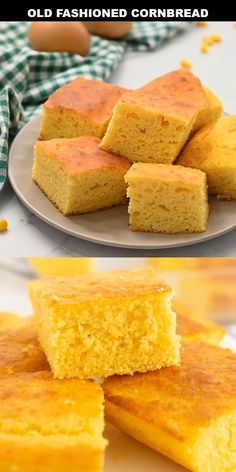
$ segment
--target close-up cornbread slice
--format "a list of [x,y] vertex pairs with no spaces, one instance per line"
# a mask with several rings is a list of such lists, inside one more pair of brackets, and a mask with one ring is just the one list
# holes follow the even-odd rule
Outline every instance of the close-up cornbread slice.
[[43,114],[40,132],[40,139],[46,140],[54,138],[72,138],[84,135],[93,135],[101,138],[104,134],[116,103],[122,95],[127,89],[98,80],[91,80],[80,77],[61,87],[51,95],[44,105]]
[[177,319],[177,332],[181,337],[183,341],[197,341],[206,342],[215,345],[219,345],[222,340],[226,334],[226,332],[224,328],[212,322],[205,318],[201,315],[199,315],[186,305],[178,303],[174,303],[173,308],[176,313]]
[[127,194],[130,200],[129,204],[130,226],[130,230],[135,231],[157,232],[164,233],[188,233],[201,232],[206,230],[208,218],[208,203],[206,175],[196,169],[185,168],[181,166],[173,165],[135,163],[125,176],[125,180],[128,185],[128,190]]
[[0,311],[0,331],[2,330],[9,329],[13,328],[13,329],[21,327],[28,323],[28,317],[21,317],[16,314],[12,312],[6,312]]
[[130,376],[116,376],[106,379],[103,385],[105,396],[105,410],[108,420],[113,424],[140,441],[194,472],[231,472],[236,470],[236,355],[232,351],[208,344],[187,342],[183,346],[180,366],[165,368],[158,371]]
[[9,315],[9,323],[7,319],[7,314],[5,317],[5,324],[1,323],[1,313],[0,316],[0,375],[9,375],[18,372],[33,372],[46,370],[50,369],[45,355],[38,341],[37,331],[35,326],[35,322],[33,317],[20,318],[15,315],[14,325],[10,323],[13,321],[12,314]]
[[157,257],[159,258],[153,257],[148,259],[148,263],[150,263],[152,267],[154,267],[164,271],[180,271],[204,269],[236,269],[236,258],[224,257]]
[[92,136],[70,139],[55,139],[47,141],[38,141],[35,146],[34,163],[32,176],[34,181],[45,194],[52,203],[65,215],[80,214],[91,212],[107,208],[124,203],[126,199],[126,185],[124,181],[124,175],[128,171],[130,164],[128,160],[111,153],[101,150],[98,146],[101,141],[97,138]]
[[171,286],[160,278],[152,268],[147,270],[120,271],[92,274],[87,276],[63,277],[32,281],[29,285],[29,293],[38,323],[39,337],[55,377],[60,378],[78,377],[82,378],[105,377],[114,373],[121,374],[152,370],[165,366],[178,364],[179,358],[179,338],[176,334],[176,315],[171,309],[171,301],[173,294]]
[[0,458],[0,470],[6,472],[63,472],[67,470],[71,472],[102,472],[104,453],[107,441],[102,436],[104,427],[103,408],[103,393],[100,386],[90,382],[75,379],[59,381],[52,378],[52,374],[48,372],[40,372],[36,373],[22,373],[9,376],[0,377],[0,441],[1,445]]
[[111,151],[128,158],[131,162],[138,161],[142,162],[173,163],[188,138],[196,117],[196,108],[191,105],[164,94],[155,93],[155,95],[138,91],[133,91],[123,95],[115,107],[105,135],[102,140],[101,147],[107,151]]
[[178,164],[199,169],[207,173],[209,193],[215,195],[220,199],[232,200],[236,200],[236,115],[228,117],[223,117],[214,123],[209,124],[202,128],[188,143],[178,158]]
[[196,118],[193,127],[192,132],[195,132],[208,122],[213,121],[221,116],[222,112],[222,106],[218,98],[211,92],[203,86],[199,78],[197,77],[190,71],[185,68],[182,68],[158,77],[139,89],[140,91],[151,94],[151,96],[155,96],[155,93],[162,93],[172,97],[185,103],[190,104],[196,108]]

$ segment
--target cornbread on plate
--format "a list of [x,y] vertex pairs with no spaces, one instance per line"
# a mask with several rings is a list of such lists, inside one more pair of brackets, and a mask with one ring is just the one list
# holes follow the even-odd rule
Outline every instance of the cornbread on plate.
[[13,314],[4,314],[5,321],[3,322],[2,314],[0,314],[0,375],[9,375],[18,372],[33,372],[46,370],[50,369],[44,353],[38,341],[37,332],[33,316],[29,317],[21,318]]
[[111,116],[113,108],[118,100],[127,89],[98,80],[91,80],[79,77],[55,91],[49,98],[44,105],[43,114],[40,132],[40,139],[46,140],[54,138],[72,138],[84,135],[93,135],[101,138],[104,134]]
[[188,343],[183,345],[180,366],[165,368],[158,371],[142,374],[138,373],[133,376],[114,376],[105,380],[103,385],[105,396],[105,411],[109,421],[130,435],[192,471],[197,472],[230,472],[236,470],[236,355],[229,350],[203,343]]
[[95,211],[107,208],[124,203],[126,199],[126,185],[124,181],[124,176],[130,166],[129,161],[114,154],[101,150],[98,146],[101,141],[97,138],[92,136],[70,139],[55,139],[47,141],[38,141],[35,146],[34,163],[32,176],[34,181],[45,194],[52,203],[65,215],[81,214]]
[[105,377],[114,373],[121,374],[152,370],[165,366],[177,364],[179,360],[179,338],[176,334],[176,317],[170,307],[173,294],[171,286],[161,279],[153,269],[132,271],[122,271],[92,274],[87,276],[63,277],[32,281],[29,285],[29,294],[38,320],[39,338],[47,357],[55,377],[60,378],[78,377],[82,378]]
[[223,117],[214,123],[211,123],[202,128],[188,143],[178,158],[178,164],[199,169],[206,172],[208,181],[209,193],[217,196],[218,199],[232,200],[236,200],[236,115],[227,117]]
[[145,93],[150,93],[152,97],[157,93],[162,93],[168,96],[170,96],[185,103],[190,104],[196,108],[196,118],[192,130],[192,134],[209,122],[215,120],[221,116],[222,112],[222,106],[218,98],[208,89],[204,87],[198,77],[197,77],[190,71],[184,68],[183,68],[170,72],[155,79],[139,89],[141,91]]
[[138,90],[124,94],[115,107],[105,135],[102,140],[101,148],[118,154],[126,157],[132,162],[137,161],[155,163],[173,163],[188,138],[196,117],[196,107],[174,98],[171,95],[158,93],[153,94],[147,93]]
[[169,233],[188,233],[201,232],[206,230],[208,217],[208,204],[206,175],[202,172],[196,170],[174,165],[135,163],[125,176],[125,180],[128,185],[128,192],[127,194],[130,199],[129,205],[130,227],[131,231],[139,231]]
[[71,472],[102,472],[104,452],[107,443],[102,435],[104,426],[103,411],[103,393],[100,386],[90,382],[75,379],[59,381],[52,378],[52,374],[48,372],[39,372],[37,373],[22,373],[0,377],[0,415],[1,419],[0,432],[1,451],[0,456],[0,470],[6,472],[63,472],[67,469]]

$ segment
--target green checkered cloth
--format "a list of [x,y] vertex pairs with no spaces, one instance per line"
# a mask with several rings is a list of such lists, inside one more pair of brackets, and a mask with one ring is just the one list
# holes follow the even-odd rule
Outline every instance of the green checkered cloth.
[[24,124],[33,116],[39,112],[39,107],[54,90],[78,76],[84,76],[88,78],[107,80],[122,58],[128,48],[139,51],[146,51],[155,49],[165,41],[181,31],[183,26],[178,24],[163,22],[136,22],[132,31],[121,41],[113,41],[102,39],[96,36],[92,36],[90,54],[85,58],[73,53],[54,53],[38,52],[31,49],[27,37],[28,22],[0,22],[0,62],[1,66],[0,75],[0,191],[3,187],[7,176],[7,164],[9,143]]

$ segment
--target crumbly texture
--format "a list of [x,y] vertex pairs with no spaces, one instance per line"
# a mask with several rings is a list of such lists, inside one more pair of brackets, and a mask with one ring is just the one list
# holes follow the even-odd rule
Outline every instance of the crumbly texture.
[[129,204],[130,228],[133,231],[140,231],[166,233],[188,233],[201,232],[206,230],[208,218],[208,202],[206,176],[203,172],[175,165],[135,163],[125,176],[125,180],[128,184],[128,196],[130,200]]
[[126,200],[126,185],[124,181],[124,176],[131,165],[127,159],[99,149],[100,139],[92,136],[82,136],[82,137],[71,139],[55,139],[47,141],[38,141],[35,146],[34,162],[32,176],[33,180],[45,194],[48,198],[64,215],[81,214],[95,211],[117,205],[123,204]]
[[91,80],[80,77],[61,87],[51,95],[44,105],[43,114],[40,132],[40,139],[46,140],[54,138],[72,138],[84,135],[93,135],[101,138],[104,134],[116,103],[122,95],[127,89],[98,80]]
[[40,372],[32,374],[24,373],[0,377],[0,438],[1,444],[0,467],[3,472],[63,472],[67,470],[74,472],[82,471],[91,472],[102,472],[104,452],[106,445],[106,441],[102,435],[104,427],[103,410],[103,393],[101,387],[93,383],[75,379],[59,381],[52,378],[52,374],[48,372]]
[[0,375],[10,375],[17,372],[34,372],[38,371],[49,370],[50,368],[45,355],[38,341],[37,330],[36,331],[35,321],[33,317],[20,318],[13,314],[0,314]]
[[167,94],[161,93],[152,94],[137,90],[123,95],[115,107],[113,114],[105,135],[102,140],[101,147],[106,150],[111,151],[128,158],[131,162],[138,161],[142,162],[173,163],[186,141],[192,128],[196,115],[196,108],[189,104],[185,103],[179,99],[178,100]]
[[223,117],[214,123],[209,124],[202,128],[188,143],[178,158],[178,164],[185,166],[199,169],[203,171],[207,174],[209,193],[215,195],[220,199],[232,200],[236,200],[236,115],[228,117]]
[[209,343],[215,345],[219,345],[226,333],[225,329],[223,327],[216,324],[203,317],[203,316],[196,313],[193,309],[183,304],[177,302],[173,304],[173,308],[176,313],[177,319],[177,332],[181,337],[183,341],[199,341]]
[[52,279],[32,281],[29,286],[29,294],[38,320],[39,338],[54,374],[55,378],[76,377],[82,378],[103,377],[116,373],[121,374],[152,370],[165,366],[177,364],[179,360],[179,338],[176,334],[176,317],[171,308],[172,288],[158,276],[154,270],[121,271],[95,274],[78,277],[60,277]]
[[231,472],[236,469],[236,356],[232,351],[202,343],[185,343],[183,347],[180,366],[172,367],[149,373],[123,377],[115,376],[107,379],[103,385],[106,403],[105,408],[108,420],[132,436],[190,470],[197,472]]

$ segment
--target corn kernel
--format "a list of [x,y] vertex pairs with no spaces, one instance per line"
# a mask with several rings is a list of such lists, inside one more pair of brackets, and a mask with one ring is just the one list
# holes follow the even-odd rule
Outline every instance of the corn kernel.
[[203,53],[207,53],[209,48],[209,46],[203,43],[200,48],[200,51]]
[[180,66],[183,68],[190,69],[192,68],[192,64],[186,59],[182,59],[180,62]]
[[214,43],[217,43],[222,41],[222,39],[220,35],[218,34],[214,34],[212,35],[211,36],[211,37]]
[[0,219],[0,231],[4,231],[8,229],[8,224],[7,220],[3,219]]
[[203,21],[198,21],[200,22],[196,22],[196,26],[199,27],[205,27],[209,24],[208,23]]

